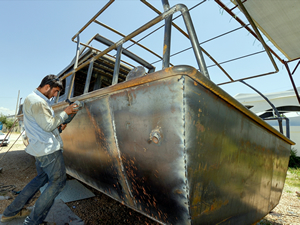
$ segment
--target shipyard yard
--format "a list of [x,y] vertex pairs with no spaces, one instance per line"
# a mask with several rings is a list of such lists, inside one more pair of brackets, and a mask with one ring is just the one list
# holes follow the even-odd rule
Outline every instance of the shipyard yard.
[[[95,194],[95,197],[67,203],[66,204],[74,213],[84,221],[84,224],[137,224],[159,224],[154,221],[112,199],[98,191],[85,185],[90,190]],[[0,161],[0,168],[3,168],[0,174],[0,181],[1,185],[15,185],[15,191],[20,191],[30,180],[36,176],[35,163],[34,157],[32,157],[25,152],[23,143],[19,140],[4,157],[2,161]],[[295,175],[288,170],[287,179],[281,199],[278,206],[274,209],[262,220],[257,224],[272,224],[276,225],[281,224],[288,224],[293,225],[300,224],[300,197],[297,196],[296,191],[300,191],[296,187],[300,187],[299,173]],[[10,192],[4,195],[13,197],[8,200],[0,200],[0,215],[8,205],[12,202],[14,195]],[[14,142],[18,136],[18,134],[12,134],[10,145],[2,148],[0,152],[0,159],[7,152],[9,148]],[[28,205],[32,206],[39,194]],[[295,185],[290,185],[292,180]],[[68,177],[69,179],[73,179],[72,177]]]

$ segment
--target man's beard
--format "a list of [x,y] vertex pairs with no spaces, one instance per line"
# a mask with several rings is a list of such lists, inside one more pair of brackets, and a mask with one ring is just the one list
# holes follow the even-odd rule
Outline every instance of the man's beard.
[[45,94],[45,96],[49,99],[51,99],[52,98],[51,93],[51,87]]

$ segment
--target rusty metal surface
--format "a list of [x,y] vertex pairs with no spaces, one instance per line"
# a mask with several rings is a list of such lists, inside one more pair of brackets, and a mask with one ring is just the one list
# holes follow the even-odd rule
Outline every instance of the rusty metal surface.
[[[74,101],[77,100],[84,101],[88,99],[95,98],[99,98],[109,94],[129,88],[163,79],[181,74],[189,77],[200,84],[220,98],[228,103],[246,116],[250,118],[274,134],[290,144],[294,145],[295,143],[264,121],[251,111],[246,108],[240,103],[235,99],[212,82],[205,77],[196,69],[190,66],[174,66],[161,71],[156,72],[146,76],[120,83],[116,85],[105,88],[79,96],[70,100]],[[67,106],[66,102],[61,102],[53,107]]]
[[[194,68],[187,66],[177,66],[92,92],[72,99],[84,101],[84,107],[62,133],[64,144],[64,154],[67,170],[69,174],[143,214],[163,224],[252,224],[264,216],[278,204],[285,180],[290,150],[291,141],[276,130],[272,130],[265,122],[258,118],[206,78]],[[53,107],[56,112],[63,110],[67,103],[60,102]]]
[[118,93],[111,96],[111,105],[114,110],[114,116],[116,131],[116,136],[120,150],[123,164],[131,193],[136,204],[136,208],[144,212],[161,221],[173,224],[185,224],[188,219],[188,208],[186,196],[183,189],[184,173],[184,162],[182,158],[183,150],[184,137],[182,98],[183,100],[182,91],[183,85],[182,81],[178,81],[180,75],[170,78],[140,86],[133,89]]
[[193,224],[202,224],[203,220],[207,224],[252,224],[258,221],[278,204],[286,174],[290,149],[290,144],[270,134],[270,132],[241,113],[229,104],[217,97],[209,91],[190,79],[186,79],[186,135],[187,171],[190,196],[190,208]]
[[[64,154],[68,173],[100,190],[117,200],[159,221],[174,224],[187,224],[189,215],[187,201],[187,196],[184,186],[184,161],[182,157],[183,151],[184,133],[182,105],[183,99],[182,90],[184,85],[182,81],[178,81],[182,75],[179,75],[106,95],[99,99],[95,98],[85,101],[85,109],[79,112],[75,119],[62,134],[64,145]],[[79,133],[76,139],[73,132]]]

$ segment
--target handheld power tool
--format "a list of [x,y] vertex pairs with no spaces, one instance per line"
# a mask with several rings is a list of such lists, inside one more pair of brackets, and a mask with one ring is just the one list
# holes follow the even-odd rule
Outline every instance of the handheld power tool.
[[[81,110],[83,107],[83,103],[77,100],[74,102],[72,102],[68,99],[64,100],[69,103],[69,105],[73,104],[74,103],[78,106],[73,108],[76,109]],[[68,115],[68,117],[63,123],[63,125],[66,124],[70,123],[77,113],[72,114]],[[60,133],[62,132],[61,125],[58,128],[58,129]]]

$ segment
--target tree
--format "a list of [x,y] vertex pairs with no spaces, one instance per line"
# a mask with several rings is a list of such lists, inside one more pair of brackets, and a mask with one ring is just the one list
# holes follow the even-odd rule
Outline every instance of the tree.
[[[6,129],[9,130],[10,130],[10,129],[13,125],[14,124],[14,120],[12,119],[7,119],[7,117],[2,114],[0,114],[0,123],[1,121],[4,126],[5,124]],[[14,127],[18,126],[18,122],[16,122],[14,126]]]
[[6,120],[7,120],[6,116],[4,116],[1,112],[0,117],[0,122],[2,122],[2,124],[6,124]]
[[10,130],[13,125],[15,126],[13,127],[15,127],[19,124],[17,122],[14,124],[14,120],[12,119],[7,119],[5,124],[8,130]]

